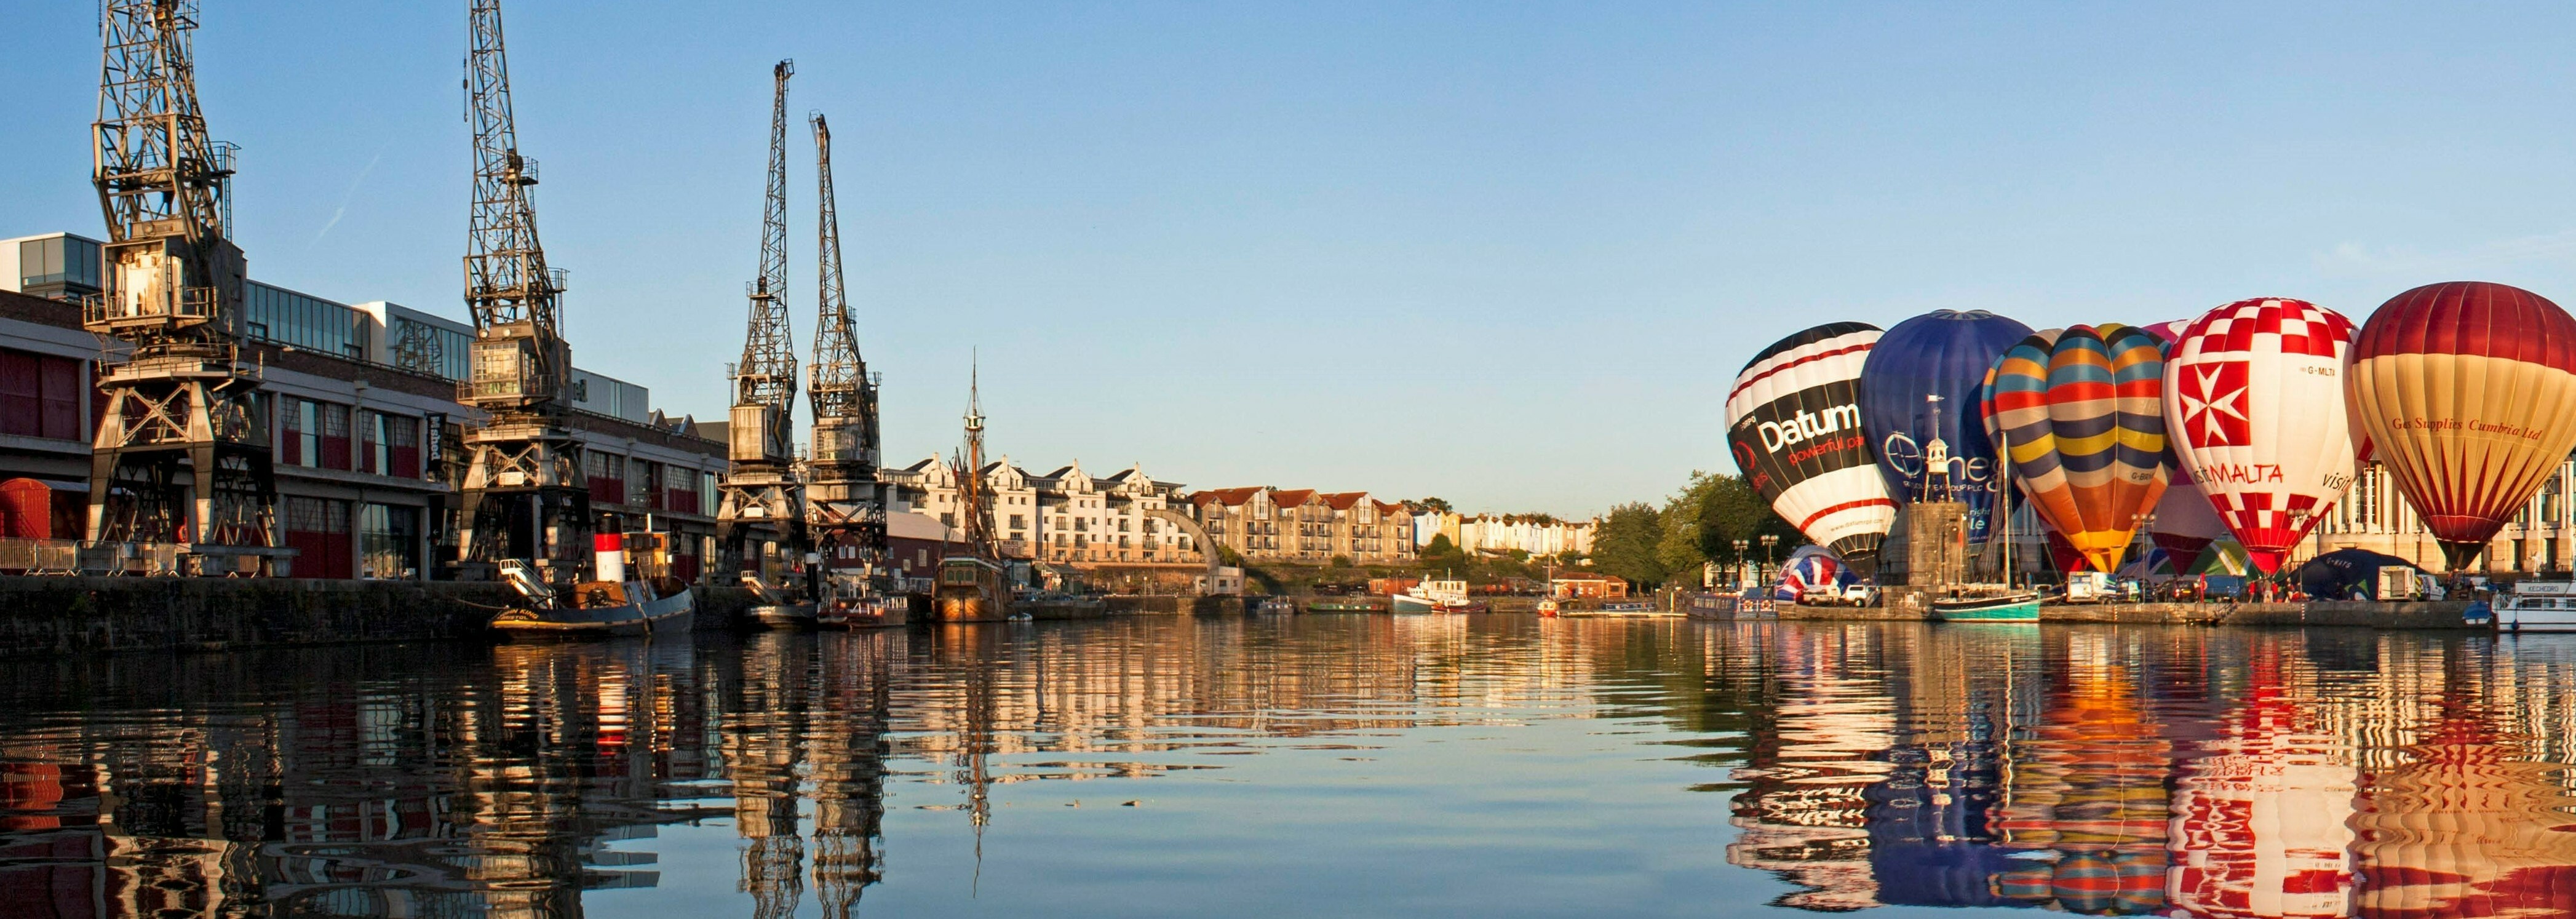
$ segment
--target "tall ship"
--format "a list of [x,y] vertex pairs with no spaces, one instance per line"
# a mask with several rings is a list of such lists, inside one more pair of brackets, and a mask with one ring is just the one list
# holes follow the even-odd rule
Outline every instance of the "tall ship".
[[965,438],[962,451],[952,463],[959,490],[960,526],[949,529],[949,539],[937,570],[932,600],[932,615],[942,622],[1002,621],[1010,616],[1011,595],[1007,568],[1002,561],[990,528],[991,496],[980,472],[984,466],[983,441],[984,418],[980,412],[979,385],[970,381],[970,404],[965,419]]

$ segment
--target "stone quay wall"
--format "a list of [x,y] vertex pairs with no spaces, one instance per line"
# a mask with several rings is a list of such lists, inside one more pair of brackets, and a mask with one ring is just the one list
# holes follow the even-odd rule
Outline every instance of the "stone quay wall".
[[[490,638],[484,627],[493,613],[516,596],[499,583],[149,577],[60,577],[0,576],[0,657],[96,654],[135,651],[209,651],[255,647]],[[697,588],[695,626],[699,630],[729,630],[752,596],[743,588]]]

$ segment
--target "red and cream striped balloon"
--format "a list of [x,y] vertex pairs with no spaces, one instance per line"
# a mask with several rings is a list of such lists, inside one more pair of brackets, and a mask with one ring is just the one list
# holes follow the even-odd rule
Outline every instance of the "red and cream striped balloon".
[[2262,573],[2275,573],[2286,555],[2342,496],[2355,477],[2355,464],[2344,384],[2355,326],[2345,316],[2300,300],[2259,297],[2223,305],[2204,314],[2181,333],[2165,365],[2168,431],[2178,461]]
[[2469,564],[2576,448],[2576,318],[2542,296],[2506,285],[2483,282],[2446,282],[2411,289],[2384,303],[2362,328],[2347,385],[2355,413],[2376,454],[2441,545],[2453,571]]

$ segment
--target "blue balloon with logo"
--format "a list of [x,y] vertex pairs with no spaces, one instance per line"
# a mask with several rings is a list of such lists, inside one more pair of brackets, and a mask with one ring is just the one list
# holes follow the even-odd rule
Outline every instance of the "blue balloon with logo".
[[1880,470],[1894,496],[1903,502],[1956,500],[1965,504],[1969,541],[1984,543],[2001,483],[1996,450],[1978,413],[1980,386],[1997,357],[2033,333],[2021,322],[1984,311],[1941,310],[1908,319],[1887,330],[1870,353],[1861,372],[1860,403],[1864,426],[1872,438]]

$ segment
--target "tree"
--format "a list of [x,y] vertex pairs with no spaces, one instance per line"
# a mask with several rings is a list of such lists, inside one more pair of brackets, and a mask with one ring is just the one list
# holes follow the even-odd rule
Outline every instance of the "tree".
[[1632,502],[1612,507],[1596,535],[1593,554],[1598,570],[1641,585],[1658,585],[1666,578],[1668,570],[1658,557],[1657,547],[1662,537],[1662,516],[1652,505]]
[[1329,558],[1328,567],[1336,569],[1349,568],[1353,566],[1353,561],[1349,555],[1337,554]]
[[1427,497],[1413,503],[1417,505],[1423,510],[1447,513],[1455,511],[1452,505],[1444,499],[1436,497]]
[[1758,546],[1761,535],[1777,535],[1784,546],[1794,546],[1803,540],[1796,530],[1775,512],[1741,476],[1694,471],[1688,485],[1669,500],[1661,516],[1663,526],[1656,548],[1657,559],[1668,571],[1678,573],[1710,561],[1733,562],[1736,558],[1733,543],[1737,538]]

